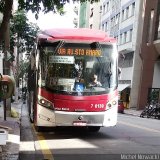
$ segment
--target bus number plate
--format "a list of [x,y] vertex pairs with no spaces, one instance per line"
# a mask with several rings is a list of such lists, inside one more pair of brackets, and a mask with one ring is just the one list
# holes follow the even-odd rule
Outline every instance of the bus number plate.
[[73,124],[73,126],[86,126],[88,124],[84,121],[74,121]]

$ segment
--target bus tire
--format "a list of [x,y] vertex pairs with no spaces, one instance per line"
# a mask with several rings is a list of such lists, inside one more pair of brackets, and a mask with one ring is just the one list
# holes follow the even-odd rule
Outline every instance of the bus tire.
[[91,126],[87,128],[90,130],[88,131],[93,132],[98,132],[100,130],[100,126]]
[[42,131],[42,127],[40,126],[35,126],[35,128],[37,132],[41,132]]
[[34,119],[32,115],[31,114],[29,115],[30,123],[34,123]]

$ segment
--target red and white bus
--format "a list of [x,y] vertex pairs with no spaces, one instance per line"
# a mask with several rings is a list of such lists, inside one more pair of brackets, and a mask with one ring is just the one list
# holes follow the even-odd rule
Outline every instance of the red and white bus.
[[118,56],[116,43],[115,39],[108,36],[103,31],[90,29],[79,29],[51,29],[43,31],[38,35],[35,49],[32,52],[30,56],[30,65],[28,73],[28,103],[30,119],[34,122],[37,129],[43,126],[47,127],[66,126],[86,126],[91,131],[99,131],[100,127],[107,127],[116,125],[117,121],[118,93],[117,89],[118,83],[118,73],[117,60]]

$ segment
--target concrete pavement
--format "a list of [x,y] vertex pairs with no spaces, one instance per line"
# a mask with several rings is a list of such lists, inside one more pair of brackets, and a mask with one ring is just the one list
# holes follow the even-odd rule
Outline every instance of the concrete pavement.
[[[1,104],[0,111],[0,126],[4,126],[8,128],[8,139],[6,145],[4,145],[0,146],[0,160],[18,160],[19,156],[20,138],[20,133],[21,115],[21,108],[23,105],[22,99],[17,102],[11,103],[11,107],[13,111],[14,110],[19,113],[19,118],[7,117],[5,122],[4,120],[3,115],[3,104],[1,101],[0,106]],[[125,109],[124,111],[124,115],[125,114],[136,116],[139,116],[142,111],[138,111],[133,109]]]
[[11,107],[13,112],[12,113],[13,116],[16,113],[18,113],[19,116],[15,118],[13,117],[6,117],[6,122],[4,119],[4,113],[3,106],[3,102],[0,103],[0,126],[6,128],[6,129],[8,133],[8,140],[6,141],[6,145],[1,145],[0,148],[0,159],[5,160],[18,160],[19,154],[20,136],[20,123],[21,113],[22,101],[20,100],[17,102],[11,103]]
[[126,109],[124,110],[124,114],[130,115],[137,116],[139,117],[142,111],[143,110],[137,110],[133,108],[133,110],[131,107],[130,109]]

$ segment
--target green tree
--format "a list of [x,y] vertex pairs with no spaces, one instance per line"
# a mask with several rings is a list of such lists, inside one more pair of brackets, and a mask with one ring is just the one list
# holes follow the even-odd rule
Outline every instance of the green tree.
[[[26,51],[29,53],[34,45],[35,40],[37,33],[40,29],[39,28],[36,24],[32,23],[30,23],[28,19],[25,11],[21,10],[22,11],[16,11],[11,19],[10,30],[11,30],[10,35],[11,33],[11,40],[10,49],[13,54],[13,52],[14,46],[17,45],[19,53]],[[14,43],[17,42],[16,44]]]
[[[63,7],[65,4],[70,2],[70,0],[18,0],[18,8],[19,10],[32,11],[33,14],[35,14],[35,17],[38,18],[38,15],[40,11],[44,11],[42,12],[46,13],[51,11],[55,13],[58,12],[61,14],[63,14]],[[0,27],[0,42],[4,39],[9,23],[10,19],[12,15],[13,4],[13,0],[1,0],[0,3],[0,11],[3,15],[3,19],[1,24]],[[92,3],[94,2],[98,2],[100,0],[88,0],[88,1]],[[72,1],[76,2],[74,1],[86,2],[87,0],[72,0]]]
[[18,79],[24,75],[26,70],[27,65],[28,64],[24,61],[19,62],[19,55],[23,53],[30,53],[34,45],[37,33],[39,31],[39,27],[36,24],[30,23],[28,19],[25,11],[16,11],[11,19],[10,28],[10,36],[11,34],[10,43],[10,50],[11,56],[14,51],[14,47],[18,48],[17,49],[17,53],[14,54],[17,54],[16,61],[17,63],[15,67],[14,68],[14,77],[16,81],[17,87],[18,85]]
[[12,12],[13,4],[13,0],[1,0],[0,3],[0,11],[3,15],[3,17],[0,27],[0,42],[5,39],[6,33],[9,26],[9,24]]

